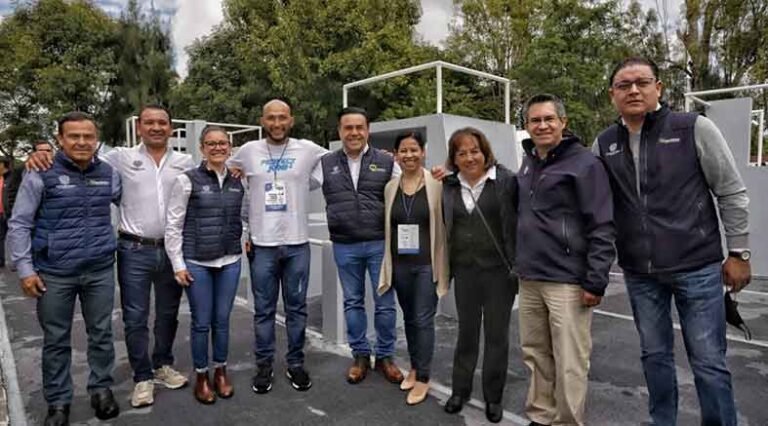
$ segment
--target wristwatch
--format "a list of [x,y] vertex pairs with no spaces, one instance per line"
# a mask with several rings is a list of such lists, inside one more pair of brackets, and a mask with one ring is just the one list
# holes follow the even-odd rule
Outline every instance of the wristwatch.
[[743,261],[749,261],[751,257],[751,251],[748,249],[744,249],[742,250],[732,250],[728,252],[729,257],[734,257],[739,259]]

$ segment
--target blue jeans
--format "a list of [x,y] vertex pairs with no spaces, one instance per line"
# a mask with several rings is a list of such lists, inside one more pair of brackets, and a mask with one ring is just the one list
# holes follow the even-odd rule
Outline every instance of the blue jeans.
[[190,342],[194,368],[199,371],[205,371],[208,367],[208,339],[210,333],[213,347],[213,363],[219,365],[226,363],[228,355],[229,339],[229,319],[238,287],[241,268],[241,260],[219,268],[202,266],[187,261],[186,266],[195,281],[186,290],[191,312]]
[[[154,378],[153,368],[174,364],[172,348],[178,326],[178,312],[183,289],[176,283],[171,265],[164,248],[145,245],[124,239],[119,239],[117,256],[118,266],[118,280],[120,285],[122,309],[126,343],[129,361],[134,374],[133,378],[136,383]],[[149,341],[148,320],[150,313],[150,292],[153,282],[155,298],[154,348],[151,361],[149,355]]]
[[694,377],[701,410],[702,425],[737,425],[737,419],[730,374],[726,365],[726,328],[723,297],[723,285],[721,263],[713,263],[695,271],[667,274],[637,274],[625,273],[626,283],[642,348],[642,362],[649,394],[649,409],[652,420],[657,426],[676,425],[677,419],[678,393],[674,357],[674,334],[671,313],[671,301],[673,297],[679,316],[685,346]]
[[47,290],[37,301],[37,316],[44,335],[42,363],[43,375],[43,391],[46,402],[50,405],[62,405],[71,403],[73,392],[72,382],[70,374],[71,358],[71,330],[76,298],[80,299],[87,335],[87,355],[90,372],[87,388],[89,392],[99,389],[108,388],[113,384],[112,373],[114,362],[114,351],[112,329],[112,314],[114,302],[114,273],[112,266],[96,271],[88,271],[74,276],[58,276],[40,273],[40,277],[46,285]]
[[398,300],[403,311],[405,332],[408,350],[411,362],[411,368],[416,371],[416,380],[425,383],[429,381],[435,341],[435,327],[434,320],[438,298],[431,265],[419,265],[395,264],[393,268],[393,287],[396,292]]
[[310,250],[309,243],[295,245],[288,245],[273,247],[253,246],[253,260],[250,268],[252,289],[255,307],[254,320],[255,342],[254,352],[257,365],[271,365],[274,359],[275,333],[275,319],[278,295],[282,287],[283,301],[286,319],[286,329],[288,340],[288,350],[286,361],[289,367],[302,366],[304,361],[304,347],[307,316],[306,298],[310,265]]
[[340,278],[344,300],[344,311],[347,330],[347,336],[353,355],[368,356],[372,353],[366,334],[367,330],[367,318],[365,308],[365,273],[367,269],[370,279],[375,305],[374,322],[377,338],[375,350],[376,357],[380,358],[392,356],[394,352],[396,336],[396,312],[394,292],[390,290],[380,296],[377,291],[380,271],[383,258],[385,244],[383,240],[376,240],[349,244],[333,243],[334,256]]

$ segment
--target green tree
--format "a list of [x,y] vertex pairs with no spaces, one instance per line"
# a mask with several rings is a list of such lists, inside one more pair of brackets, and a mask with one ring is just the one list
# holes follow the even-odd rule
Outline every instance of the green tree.
[[[174,91],[174,107],[178,114],[213,121],[255,123],[260,114],[261,105],[271,97],[285,97],[293,102],[296,124],[294,133],[324,144],[336,138],[335,116],[342,103],[342,84],[435,59],[438,50],[426,47],[415,41],[415,27],[419,19],[418,1],[412,0],[307,0],[300,2],[266,2],[255,0],[226,0],[224,4],[225,20],[210,36],[197,41],[190,50],[189,75]],[[390,117],[404,111],[404,105],[422,105],[410,96],[409,79],[398,80],[352,91],[349,104],[366,107],[374,117],[386,115]]]

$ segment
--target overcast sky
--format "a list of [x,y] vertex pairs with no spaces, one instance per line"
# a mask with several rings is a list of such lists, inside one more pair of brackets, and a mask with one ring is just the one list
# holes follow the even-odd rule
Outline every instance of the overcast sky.
[[[184,49],[188,46],[197,38],[209,33],[213,27],[222,20],[221,0],[154,0],[154,5],[163,18],[171,22],[171,29],[174,45],[176,49],[177,70],[181,76],[186,76],[187,55]],[[447,36],[449,24],[453,15],[453,0],[421,0],[423,12],[421,21],[417,29],[424,39],[432,43],[438,44]],[[665,7],[669,15],[668,21],[670,25],[674,24],[678,18],[679,11],[682,0],[640,0],[645,6],[656,8],[658,4],[663,11]],[[94,0],[112,15],[118,15],[128,0]],[[11,0],[0,0],[0,16],[11,12]],[[153,0],[140,0],[147,10]]]

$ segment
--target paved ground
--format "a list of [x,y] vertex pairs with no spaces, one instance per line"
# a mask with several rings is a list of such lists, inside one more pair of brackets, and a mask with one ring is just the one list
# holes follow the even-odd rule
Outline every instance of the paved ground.
[[[404,394],[377,375],[354,387],[344,381],[343,374],[349,362],[345,348],[324,342],[317,331],[310,332],[306,363],[315,384],[306,394],[293,391],[282,374],[283,363],[277,362],[275,389],[267,395],[255,395],[248,388],[253,368],[251,310],[241,297],[233,313],[230,362],[236,388],[234,398],[204,407],[194,401],[190,389],[176,391],[158,390],[154,407],[137,410],[129,409],[128,398],[132,387],[123,338],[120,310],[114,312],[117,361],[115,390],[124,411],[113,425],[248,424],[298,424],[387,425],[396,424],[443,425],[482,424],[485,420],[481,409],[471,407],[458,416],[445,415],[441,406],[449,391],[452,354],[456,333],[456,322],[447,318],[439,318],[434,370],[435,392],[427,402],[417,407],[407,407],[404,403]],[[637,425],[647,420],[646,411],[647,395],[640,367],[638,342],[620,275],[615,277],[608,296],[595,315],[593,328],[594,344],[587,411],[589,425]],[[742,313],[752,327],[755,341],[744,343],[737,330],[729,329],[729,365],[732,371],[741,425],[768,426],[768,407],[765,403],[768,383],[768,283],[756,282],[739,297]],[[34,302],[19,295],[16,278],[3,271],[0,275],[0,295],[5,312],[9,336],[15,358],[21,395],[29,424],[40,424],[46,412],[41,393],[40,352],[41,334],[34,315]],[[521,361],[517,342],[517,320],[514,314],[510,330],[511,348],[505,402],[507,424],[524,424],[521,417],[527,383],[527,374]],[[71,417],[74,424],[98,424],[88,406],[85,389],[87,370],[83,324],[78,317],[73,333],[75,337],[73,367],[76,396]],[[678,334],[677,362],[680,387],[680,425],[699,424],[698,407],[693,381]],[[189,314],[185,304],[180,316],[181,324],[176,346],[177,364],[183,371],[192,371],[188,343]],[[321,307],[314,300],[310,310],[310,322],[314,330],[319,330]],[[397,349],[401,367],[407,366],[402,329]],[[281,327],[278,331],[278,352],[285,351],[284,334]],[[474,396],[482,407],[478,370]],[[240,296],[247,294],[244,285]]]

